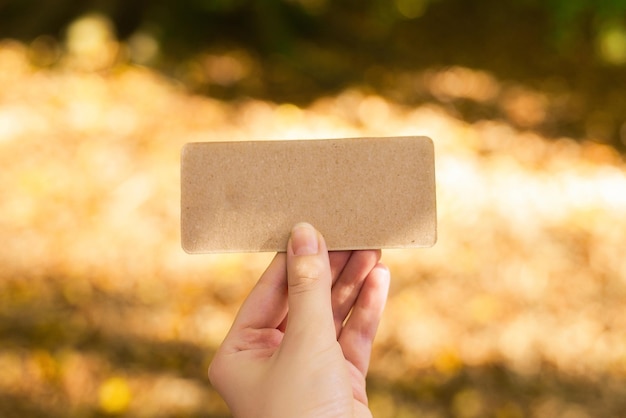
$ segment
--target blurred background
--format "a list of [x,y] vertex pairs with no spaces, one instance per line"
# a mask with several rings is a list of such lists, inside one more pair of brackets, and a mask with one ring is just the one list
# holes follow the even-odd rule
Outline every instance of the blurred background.
[[179,155],[182,144],[192,141],[418,135],[432,136],[436,146],[439,241],[433,249],[383,252],[392,273],[392,288],[372,359],[368,385],[371,407],[376,417],[571,418],[626,416],[626,187],[626,3],[621,0],[481,0],[195,0],[168,2],[161,0],[0,0],[0,417],[228,417],[228,410],[209,384],[205,372],[239,306],[273,254],[185,255],[179,244]]

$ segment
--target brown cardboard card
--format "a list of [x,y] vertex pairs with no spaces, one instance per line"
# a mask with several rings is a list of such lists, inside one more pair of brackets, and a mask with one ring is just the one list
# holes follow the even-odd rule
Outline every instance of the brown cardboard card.
[[183,148],[181,167],[181,223],[183,248],[190,253],[284,251],[292,225],[302,221],[310,222],[323,234],[330,250],[424,247],[433,245],[436,240],[436,204],[433,142],[427,137],[393,137],[389,138],[358,138],[340,139],[189,143]]

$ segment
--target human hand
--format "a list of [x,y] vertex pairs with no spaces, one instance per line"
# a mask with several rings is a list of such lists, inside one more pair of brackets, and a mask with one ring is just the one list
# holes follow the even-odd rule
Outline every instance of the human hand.
[[283,417],[372,417],[367,405],[365,382],[373,341],[385,304],[390,280],[388,269],[380,263],[380,250],[328,252],[322,235],[309,224],[298,224],[293,228],[286,252],[277,254],[243,304],[227,336],[217,352],[209,370],[210,381],[229,406],[234,416],[239,418],[258,417],[278,418]]

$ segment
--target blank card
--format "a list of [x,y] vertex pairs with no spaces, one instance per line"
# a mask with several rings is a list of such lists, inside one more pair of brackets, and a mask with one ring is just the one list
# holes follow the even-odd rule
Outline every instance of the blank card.
[[190,143],[183,148],[181,166],[181,213],[182,247],[189,253],[284,251],[293,225],[303,221],[311,223],[323,234],[330,250],[429,247],[436,242],[436,209],[434,151],[432,141],[426,137],[393,137],[389,138],[357,138],[341,139]]

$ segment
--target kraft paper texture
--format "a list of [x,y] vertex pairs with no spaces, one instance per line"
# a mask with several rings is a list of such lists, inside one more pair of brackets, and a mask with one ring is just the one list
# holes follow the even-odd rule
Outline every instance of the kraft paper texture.
[[181,212],[182,246],[189,253],[284,251],[292,225],[302,221],[310,222],[323,234],[330,250],[429,247],[436,242],[436,207],[434,153],[432,141],[426,137],[393,137],[389,138],[354,138],[344,139],[189,143],[182,150],[181,173]]

